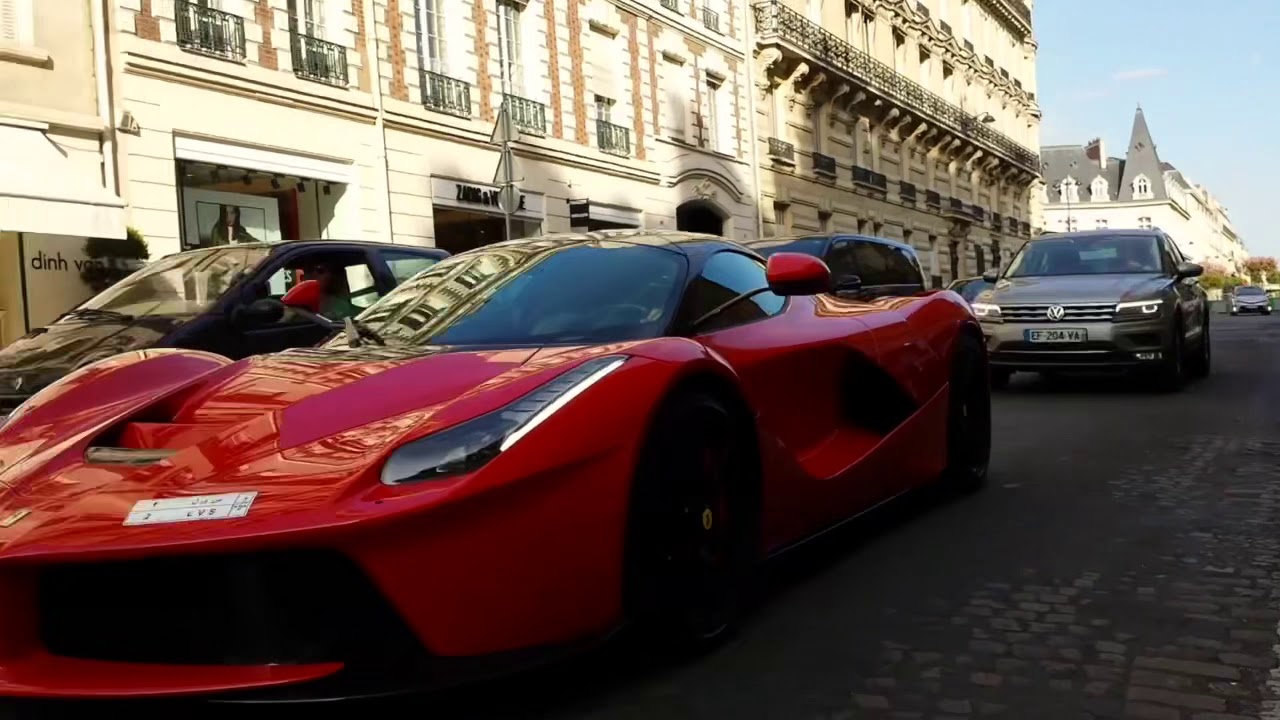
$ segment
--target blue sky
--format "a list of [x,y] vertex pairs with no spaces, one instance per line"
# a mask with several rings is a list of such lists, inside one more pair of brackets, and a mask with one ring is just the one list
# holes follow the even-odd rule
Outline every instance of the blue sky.
[[1272,170],[1280,167],[1280,79],[1275,74],[1280,68],[1280,0],[1036,0],[1034,18],[1038,45],[1038,93],[1043,113],[1042,144],[1082,144],[1101,135],[1109,155],[1124,157],[1136,105],[1141,104],[1162,160],[1176,165],[1191,181],[1206,186],[1226,207],[1252,255],[1280,256],[1280,228],[1271,219],[1278,199],[1270,194]]

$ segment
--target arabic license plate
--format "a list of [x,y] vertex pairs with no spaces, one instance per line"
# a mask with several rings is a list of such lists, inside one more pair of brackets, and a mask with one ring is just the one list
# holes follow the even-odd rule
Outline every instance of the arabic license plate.
[[1025,338],[1028,342],[1037,343],[1078,343],[1087,341],[1087,330],[1082,328],[1063,328],[1059,329],[1038,329],[1025,331]]

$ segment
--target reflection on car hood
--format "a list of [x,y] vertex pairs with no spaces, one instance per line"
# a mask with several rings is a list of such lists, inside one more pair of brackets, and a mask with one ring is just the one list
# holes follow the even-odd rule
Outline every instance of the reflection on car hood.
[[119,353],[152,346],[190,318],[152,315],[129,320],[95,319],[91,320],[69,319],[36,330],[0,349],[0,394],[29,395],[85,364]]
[[1098,303],[1109,303],[1146,298],[1156,294],[1170,282],[1169,278],[1156,274],[1107,274],[1103,275],[1080,275],[1017,277],[1001,279],[989,294],[984,292],[978,301],[993,301],[997,304]]

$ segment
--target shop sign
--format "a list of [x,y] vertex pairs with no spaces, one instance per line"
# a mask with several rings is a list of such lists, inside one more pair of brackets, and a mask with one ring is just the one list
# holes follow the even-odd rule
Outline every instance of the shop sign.
[[[487,189],[476,186],[459,183],[455,183],[456,191],[456,201],[461,203],[476,204],[501,210],[500,198],[501,190],[496,188],[492,189]],[[521,212],[526,210],[526,196],[522,193],[517,193],[518,201],[516,207],[512,212]]]
[[[462,181],[437,177],[432,177],[433,204],[441,206],[472,210],[496,214],[503,212],[502,189],[497,186]],[[513,215],[541,219],[544,211],[543,202],[544,198],[542,194],[515,190],[511,211]]]

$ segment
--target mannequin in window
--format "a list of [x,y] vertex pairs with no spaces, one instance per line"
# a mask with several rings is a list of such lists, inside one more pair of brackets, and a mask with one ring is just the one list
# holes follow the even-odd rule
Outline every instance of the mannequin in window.
[[241,225],[239,208],[234,205],[220,205],[219,218],[210,231],[210,245],[221,245],[258,242],[258,239],[254,237]]

